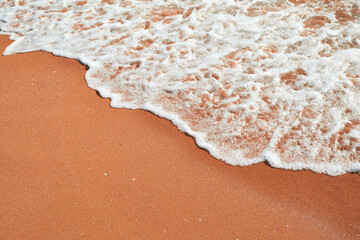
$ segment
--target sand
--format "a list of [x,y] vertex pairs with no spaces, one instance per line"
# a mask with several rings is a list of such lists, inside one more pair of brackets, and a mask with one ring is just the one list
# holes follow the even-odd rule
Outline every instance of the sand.
[[[332,177],[307,171],[286,171],[259,164],[248,167],[233,167],[213,158],[204,150],[197,147],[193,139],[181,132],[168,121],[145,111],[109,108],[109,100],[99,97],[94,90],[88,88],[84,79],[86,67],[75,60],[67,59],[44,52],[33,52],[0,57],[0,162],[1,187],[0,192],[0,239],[240,239],[360,239],[360,175],[354,174]],[[0,36],[0,52],[10,43],[7,36]]]

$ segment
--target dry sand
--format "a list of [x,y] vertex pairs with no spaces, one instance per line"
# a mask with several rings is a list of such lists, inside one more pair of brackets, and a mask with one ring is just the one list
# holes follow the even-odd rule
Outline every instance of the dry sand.
[[[197,147],[192,138],[182,133],[168,121],[145,111],[113,109],[109,107],[109,100],[100,98],[96,92],[88,88],[84,79],[85,67],[75,60],[57,57],[45,52],[34,52],[0,57],[0,162],[1,187],[0,196],[0,239],[233,239],[360,239],[360,177],[356,173],[334,177],[303,171],[294,172],[275,169],[263,164],[247,167],[233,167],[213,158],[205,151]],[[0,36],[0,52],[10,43],[7,36]]]

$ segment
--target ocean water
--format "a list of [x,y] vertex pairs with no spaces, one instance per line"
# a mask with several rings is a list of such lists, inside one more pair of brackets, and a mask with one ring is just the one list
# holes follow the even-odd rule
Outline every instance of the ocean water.
[[90,67],[85,76],[89,86],[105,97],[111,98],[111,106],[118,108],[145,109],[171,120],[181,130],[193,136],[199,146],[208,150],[211,155],[230,164],[243,166],[265,161],[275,167],[294,170],[309,169],[316,172],[334,175],[360,171],[360,2],[356,0],[176,0],[161,1],[157,0],[90,0],[84,1],[50,0],[2,1],[0,3],[0,34],[10,34],[14,42],[5,50],[4,55],[41,50],[51,52],[56,55],[77,59]]

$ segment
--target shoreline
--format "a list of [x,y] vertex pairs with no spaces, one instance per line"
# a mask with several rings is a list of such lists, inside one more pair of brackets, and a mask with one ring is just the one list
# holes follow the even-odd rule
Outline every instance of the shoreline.
[[[91,238],[108,239],[137,239],[147,237],[151,239],[273,239],[360,239],[360,204],[357,198],[360,194],[360,178],[358,174],[349,174],[333,177],[308,171],[291,171],[272,168],[263,163],[245,167],[230,166],[212,157],[204,150],[197,147],[193,139],[181,132],[169,121],[142,110],[130,110],[109,108],[109,99],[101,99],[94,90],[88,88],[84,79],[85,67],[75,60],[58,57],[46,52],[33,52],[0,57],[0,73],[2,77],[0,123],[2,135],[1,148],[2,168],[1,209],[2,238],[7,239],[87,239]],[[0,38],[1,53],[10,43],[7,36],[3,34]]]

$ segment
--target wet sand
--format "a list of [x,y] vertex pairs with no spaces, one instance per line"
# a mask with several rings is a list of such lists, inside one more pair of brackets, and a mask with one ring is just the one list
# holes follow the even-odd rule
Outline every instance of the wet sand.
[[[43,51],[0,57],[0,162],[1,185],[0,198],[0,239],[240,239],[360,239],[360,175],[354,174],[332,177],[307,171],[286,171],[259,164],[248,167],[233,167],[213,158],[205,151],[197,147],[192,138],[182,133],[168,121],[145,111],[109,108],[109,100],[100,98],[94,90],[88,88],[84,79],[85,67],[77,61],[54,56]],[[7,36],[0,36],[0,52],[10,43]]]

